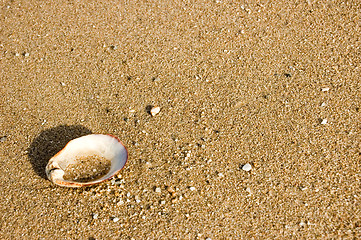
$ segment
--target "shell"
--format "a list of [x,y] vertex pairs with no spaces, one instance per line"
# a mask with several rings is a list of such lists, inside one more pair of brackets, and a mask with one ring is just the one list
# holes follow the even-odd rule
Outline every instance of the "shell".
[[[57,185],[67,187],[83,187],[99,183],[109,179],[118,174],[121,169],[123,168],[127,161],[128,157],[128,152],[124,144],[116,137],[111,135],[93,134],[83,136],[72,140],[60,151],[50,159],[46,167],[46,174],[49,180]],[[105,175],[98,179],[87,182],[81,182],[66,180],[63,178],[66,169],[69,164],[74,164],[77,162],[76,158],[90,156],[92,155],[97,155],[105,158],[111,161],[111,165],[109,170]]]

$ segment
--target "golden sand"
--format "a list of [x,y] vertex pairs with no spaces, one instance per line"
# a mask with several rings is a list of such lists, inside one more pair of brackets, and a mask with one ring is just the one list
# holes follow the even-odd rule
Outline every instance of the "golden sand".
[[110,169],[111,165],[111,161],[103,157],[96,155],[88,156],[76,159],[77,163],[68,165],[68,166],[65,170],[64,179],[69,180],[81,182],[86,182],[93,181],[100,178],[106,174]]
[[[0,239],[313,239],[361,239],[361,25],[361,6],[358,0],[337,1],[333,0],[256,0],[208,0],[64,1],[0,0]],[[119,137],[129,150],[129,159],[120,177],[91,187],[72,189],[55,186],[46,178],[45,169],[48,160],[64,147],[69,140],[90,133],[112,134]],[[162,110],[153,117],[146,106],[158,106]]]

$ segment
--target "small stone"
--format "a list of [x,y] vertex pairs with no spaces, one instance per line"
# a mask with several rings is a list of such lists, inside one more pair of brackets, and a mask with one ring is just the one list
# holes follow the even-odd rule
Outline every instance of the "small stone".
[[324,125],[327,124],[327,119],[323,119],[320,124]]
[[15,53],[16,58],[17,57],[21,55],[19,53]]
[[322,102],[321,105],[321,107],[325,107],[327,104],[324,102]]
[[218,173],[218,175],[220,178],[224,177],[224,174],[222,173]]
[[160,107],[153,107],[150,111],[151,115],[153,116],[157,115],[160,111]]
[[119,218],[115,217],[113,218],[113,222],[118,222],[119,220]]
[[154,192],[161,193],[161,188],[157,187],[155,190],[156,191]]
[[5,142],[7,138],[7,136],[4,136],[0,138],[0,142]]
[[196,188],[192,186],[193,187],[189,187],[189,188],[191,191],[195,191],[196,189]]
[[94,215],[93,213],[93,219],[97,219],[99,215],[95,213]]
[[160,203],[163,205],[166,203],[165,199],[164,201],[163,199]]
[[175,191],[173,187],[169,187],[168,186],[167,191],[172,194],[173,193],[175,193]]
[[326,92],[329,91],[330,88],[326,87],[325,87],[321,89],[322,92]]
[[31,54],[28,53],[24,53],[24,56],[27,57]]
[[252,168],[252,166],[248,163],[244,165],[243,164],[242,170],[246,171],[250,171]]

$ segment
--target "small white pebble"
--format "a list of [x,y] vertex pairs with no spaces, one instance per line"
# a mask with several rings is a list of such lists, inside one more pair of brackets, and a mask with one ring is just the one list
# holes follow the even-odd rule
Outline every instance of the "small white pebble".
[[153,107],[150,111],[151,115],[153,116],[157,115],[160,111],[160,107]]
[[330,88],[326,87],[321,89],[322,92],[326,92],[329,91]]
[[116,204],[119,205],[123,205],[125,203],[123,202],[125,201],[121,200]]
[[156,191],[154,192],[161,193],[161,188],[157,187],[155,190]]
[[224,177],[224,174],[222,173],[218,173],[219,178],[220,177]]
[[99,215],[95,213],[94,215],[93,213],[93,219],[97,219]]
[[321,107],[325,107],[327,105],[324,101],[322,104],[321,102]]
[[119,220],[119,218],[115,217],[114,219],[113,217],[113,222],[118,222]]
[[246,171],[250,171],[252,168],[252,166],[248,163],[244,165],[243,164],[242,170]]
[[15,57],[16,55],[17,57],[21,55],[19,53],[15,53]]
[[191,191],[195,191],[197,189],[195,187],[191,187],[189,188]]
[[327,124],[327,119],[323,119],[321,122],[322,126],[323,125]]
[[164,201],[163,199],[160,203],[163,205],[166,203],[165,199]]
[[31,54],[28,53],[24,53],[24,56],[27,57]]

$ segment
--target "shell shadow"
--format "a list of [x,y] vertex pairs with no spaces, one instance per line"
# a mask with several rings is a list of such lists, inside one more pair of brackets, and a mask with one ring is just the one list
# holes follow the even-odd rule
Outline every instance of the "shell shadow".
[[71,140],[82,136],[87,135],[92,133],[90,130],[83,126],[79,125],[70,125],[72,126],[64,125],[60,125],[60,126],[42,131],[37,137],[33,140],[28,149],[28,156],[34,170],[41,178],[47,179],[45,171],[46,166],[51,157],[64,148],[67,143]]

